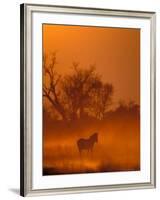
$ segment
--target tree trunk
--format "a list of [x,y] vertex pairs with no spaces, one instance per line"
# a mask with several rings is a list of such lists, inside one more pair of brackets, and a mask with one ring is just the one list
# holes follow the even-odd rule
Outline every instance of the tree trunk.
[[65,122],[67,119],[64,108],[58,103],[56,102],[53,101],[55,100],[51,100],[53,99],[49,96],[45,96],[50,102],[56,110],[60,115]]
[[84,116],[84,109],[82,105],[80,108],[80,118],[83,118]]
[[78,116],[77,118],[77,114],[78,113],[74,112],[72,113],[71,114],[71,120],[74,120],[72,121],[77,120]]

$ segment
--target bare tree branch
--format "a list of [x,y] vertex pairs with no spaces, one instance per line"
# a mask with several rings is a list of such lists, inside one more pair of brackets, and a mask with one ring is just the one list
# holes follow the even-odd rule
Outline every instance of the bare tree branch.
[[56,61],[56,55],[54,52],[51,56],[49,65],[47,62],[46,57],[43,63],[44,71],[45,71],[44,76],[45,81],[43,81],[43,96],[47,98],[49,101],[54,107],[57,111],[62,117],[64,119],[66,119],[65,112],[65,110],[59,99],[59,94],[61,94],[56,91],[57,90],[58,84],[60,81],[61,76],[57,74],[55,70],[55,66],[57,62]]

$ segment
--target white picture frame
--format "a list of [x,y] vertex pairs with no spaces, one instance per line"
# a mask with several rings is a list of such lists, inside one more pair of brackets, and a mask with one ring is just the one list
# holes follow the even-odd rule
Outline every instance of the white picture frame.
[[[20,194],[23,196],[46,195],[86,192],[96,192],[116,190],[137,189],[154,188],[156,185],[156,161],[155,156],[156,142],[155,119],[156,115],[155,100],[156,91],[155,80],[156,75],[155,64],[155,58],[156,54],[155,43],[156,38],[155,33],[155,22],[156,14],[153,12],[114,10],[91,8],[66,7],[47,5],[21,4],[21,56],[21,112],[21,171]],[[42,23],[77,25],[116,27],[141,28],[141,34],[141,115],[141,168],[140,172],[101,173],[89,174],[67,175],[43,177],[42,174],[42,75]]]

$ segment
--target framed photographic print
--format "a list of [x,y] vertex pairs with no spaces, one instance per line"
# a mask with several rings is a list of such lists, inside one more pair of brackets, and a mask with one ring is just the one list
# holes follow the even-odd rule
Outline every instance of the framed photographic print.
[[21,175],[20,192],[22,196],[45,195],[54,194],[119,190],[133,189],[154,188],[156,184],[155,165],[155,150],[156,146],[155,131],[155,46],[155,12],[112,10],[92,8],[68,7],[45,5],[23,4],[21,8],[21,121]]

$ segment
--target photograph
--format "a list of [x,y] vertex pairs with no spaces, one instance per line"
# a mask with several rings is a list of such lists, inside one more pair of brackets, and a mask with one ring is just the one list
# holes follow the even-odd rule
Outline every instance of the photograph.
[[63,194],[93,192],[99,192],[138,189],[147,189],[156,187],[156,101],[156,27],[156,13],[152,11],[120,10],[103,8],[61,6],[34,4],[21,4],[20,10],[21,14],[20,20],[21,34],[20,58],[21,72],[20,104],[21,116],[20,127],[21,131],[20,144],[20,196],[56,195]]
[[42,23],[42,57],[43,61],[42,72],[42,92],[43,90],[42,107],[43,112],[42,121],[43,138],[42,141],[43,156],[42,172],[43,176],[71,174],[92,173],[140,171],[141,167],[140,160],[140,139],[141,135],[140,128],[140,39],[140,28],[103,27],[99,26],[71,25]]

